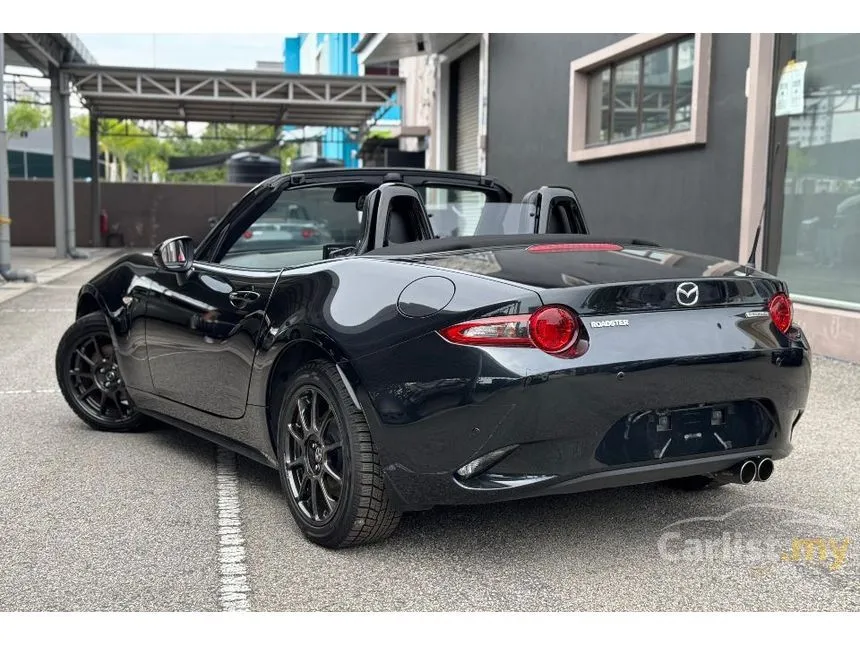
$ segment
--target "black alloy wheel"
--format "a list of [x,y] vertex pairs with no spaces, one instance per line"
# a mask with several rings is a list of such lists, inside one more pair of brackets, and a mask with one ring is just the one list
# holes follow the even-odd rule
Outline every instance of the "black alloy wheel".
[[81,317],[66,332],[60,342],[56,358],[56,370],[60,388],[68,404],[86,423],[97,430],[120,431],[132,430],[139,426],[141,418],[130,399],[116,361],[115,351],[108,329],[106,320],[100,312]]
[[288,436],[285,456],[289,493],[299,509],[311,523],[324,524],[336,511],[343,492],[343,448],[341,431],[334,413],[332,404],[317,386],[307,385],[297,391],[287,421]]
[[280,477],[292,516],[306,538],[326,548],[341,548],[373,542],[388,537],[397,527],[401,515],[388,493],[376,450],[364,414],[355,404],[336,367],[324,360],[314,360],[299,368],[285,385],[278,417],[278,456]]

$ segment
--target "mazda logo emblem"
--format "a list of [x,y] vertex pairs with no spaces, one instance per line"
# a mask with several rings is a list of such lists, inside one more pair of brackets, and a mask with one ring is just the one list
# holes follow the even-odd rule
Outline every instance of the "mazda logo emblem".
[[683,282],[676,289],[676,297],[679,304],[683,306],[693,306],[698,302],[699,296],[699,288],[695,283],[689,282]]

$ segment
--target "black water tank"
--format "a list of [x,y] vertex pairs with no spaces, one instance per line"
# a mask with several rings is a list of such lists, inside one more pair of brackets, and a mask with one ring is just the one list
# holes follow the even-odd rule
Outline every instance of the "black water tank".
[[227,160],[227,180],[231,183],[245,183],[256,184],[268,178],[281,173],[281,160],[255,153],[242,152],[234,155]]
[[329,168],[344,167],[343,160],[318,157],[299,157],[292,160],[291,165],[291,172],[295,173],[300,171],[321,168]]

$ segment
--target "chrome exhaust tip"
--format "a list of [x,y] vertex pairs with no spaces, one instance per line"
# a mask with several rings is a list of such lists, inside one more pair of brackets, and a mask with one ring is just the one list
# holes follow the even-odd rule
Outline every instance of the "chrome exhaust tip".
[[756,469],[756,474],[755,479],[762,482],[767,481],[772,475],[774,471],[774,461],[768,457],[764,457],[757,462]]
[[747,485],[754,481],[757,475],[757,467],[755,462],[751,460],[745,460],[726,470],[714,474],[714,478],[721,483],[733,483]]
[[757,470],[755,462],[751,460],[745,460],[740,466],[738,471],[739,483],[746,485],[752,483],[755,479]]

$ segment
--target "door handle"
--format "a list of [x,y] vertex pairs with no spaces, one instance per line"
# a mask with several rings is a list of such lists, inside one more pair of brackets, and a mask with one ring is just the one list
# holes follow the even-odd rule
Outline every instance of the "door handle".
[[231,304],[235,307],[240,309],[255,301],[260,297],[259,293],[252,291],[235,291],[230,293],[228,297]]

